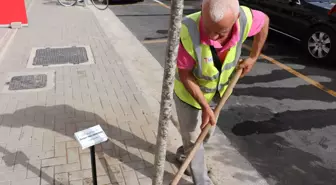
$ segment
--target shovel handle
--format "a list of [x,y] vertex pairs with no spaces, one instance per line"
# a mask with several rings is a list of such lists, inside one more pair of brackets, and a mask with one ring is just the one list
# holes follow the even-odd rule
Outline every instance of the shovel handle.
[[[177,185],[177,184],[181,178],[183,176],[184,172],[190,163],[194,156],[196,152],[199,148],[204,139],[208,133],[210,128],[211,128],[211,124],[207,124],[206,126],[198,137],[192,149],[185,160],[177,173],[174,178],[171,184],[172,185]],[[242,69],[238,69],[235,74],[233,78],[231,79],[229,84],[220,101],[216,107],[215,108],[214,113],[216,118],[216,122],[217,122],[218,116],[225,103],[229,97],[232,92],[234,87],[238,81],[242,73]]]

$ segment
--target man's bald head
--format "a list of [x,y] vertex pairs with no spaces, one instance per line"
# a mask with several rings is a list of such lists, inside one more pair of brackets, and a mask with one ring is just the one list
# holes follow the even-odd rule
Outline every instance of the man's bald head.
[[239,11],[240,9],[238,0],[204,0],[202,4],[202,12],[203,28],[205,32],[209,37],[210,39],[214,40],[218,40],[219,42],[223,42],[229,38],[230,34],[233,26],[237,20],[239,16]]
[[215,22],[218,22],[223,19],[226,14],[233,14],[234,16],[238,16],[239,12],[239,4],[238,0],[204,0],[202,4],[202,11],[206,11],[203,13],[209,13],[210,15],[211,20]]

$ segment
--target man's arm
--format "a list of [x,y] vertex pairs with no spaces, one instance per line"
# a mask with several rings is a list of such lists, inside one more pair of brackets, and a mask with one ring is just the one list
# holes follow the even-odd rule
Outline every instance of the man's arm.
[[251,58],[257,60],[259,56],[264,45],[268,35],[269,25],[269,18],[266,14],[264,24],[260,32],[255,35],[253,41],[252,49],[250,55]]
[[184,48],[183,44],[180,41],[177,59],[177,64],[178,72],[180,79],[182,83],[186,89],[191,95],[201,106],[203,108],[208,106],[208,104],[198,84],[197,83],[196,79],[193,74],[192,71],[196,63],[193,57],[191,57],[187,51]]
[[216,119],[213,111],[206,100],[199,86],[196,81],[196,79],[193,74],[191,70],[179,69],[178,71],[180,79],[184,86],[194,99],[201,105],[202,111],[202,120],[201,129],[203,129],[209,122],[212,126],[216,124]]
[[213,126],[215,123],[215,117],[213,111],[209,105],[202,92],[192,72],[194,66],[196,62],[194,60],[188,53],[184,48],[182,44],[180,42],[177,60],[177,64],[179,76],[181,82],[190,94],[200,105],[202,109],[202,123],[201,128],[204,128],[209,121]]
[[180,79],[184,86],[195,100],[201,105],[202,109],[206,108],[210,108],[208,103],[205,98],[198,84],[197,83],[195,78],[191,70],[185,69],[178,69],[178,71]]
[[[268,35],[269,25],[269,17],[261,12],[253,10],[254,14],[254,18],[253,21],[252,26],[254,26],[253,30],[250,31],[249,36],[255,35],[254,36],[252,48],[252,49],[248,58],[244,59],[243,62],[240,63],[239,68],[243,69],[243,73],[242,73],[241,77],[243,77],[249,72],[250,72],[253,66],[256,62],[260,54]],[[261,29],[259,28],[258,30],[258,25],[262,25]],[[263,22],[263,24],[259,23]]]

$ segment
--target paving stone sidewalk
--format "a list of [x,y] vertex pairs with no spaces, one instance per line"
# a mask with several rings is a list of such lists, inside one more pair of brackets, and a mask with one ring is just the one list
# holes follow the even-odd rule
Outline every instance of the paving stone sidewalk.
[[[25,185],[64,184],[78,185],[91,184],[91,168],[89,151],[81,149],[73,136],[74,132],[97,124],[101,125],[109,137],[109,141],[97,147],[96,151],[97,157],[98,183],[112,185],[149,185],[154,174],[153,168],[154,156],[154,145],[156,141],[157,115],[153,115],[142,92],[137,86],[123,62],[125,60],[121,54],[114,49],[91,9],[78,5],[74,7],[61,7],[55,1],[43,0],[33,0],[28,14],[30,27],[21,29],[17,32],[2,60],[0,66],[0,82],[1,86],[0,103],[0,185]],[[92,53],[93,64],[83,64],[52,66],[41,66],[27,65],[31,61],[34,48],[53,47],[71,47],[73,46],[88,46]],[[19,88],[20,84],[13,84],[13,79],[28,75],[32,78],[22,82],[21,87],[31,88],[35,82],[41,83],[40,88],[21,91],[11,91],[7,89],[12,85]],[[167,158],[165,180],[166,185],[176,172],[172,150],[169,150]],[[190,179],[183,179],[180,184],[190,184]]]

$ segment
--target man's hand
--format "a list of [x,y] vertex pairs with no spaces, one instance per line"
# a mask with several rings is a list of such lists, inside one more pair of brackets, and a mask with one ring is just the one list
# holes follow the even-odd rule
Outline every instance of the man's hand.
[[211,124],[212,126],[216,124],[216,120],[213,110],[208,106],[203,108],[202,109],[202,119],[201,130],[203,130],[207,124]]
[[245,76],[248,72],[249,73],[256,62],[257,60],[250,57],[248,58],[247,58],[241,61],[238,66],[238,69],[243,69],[242,73],[241,78]]

